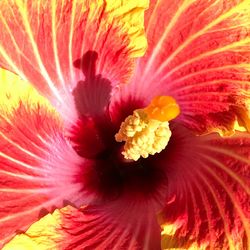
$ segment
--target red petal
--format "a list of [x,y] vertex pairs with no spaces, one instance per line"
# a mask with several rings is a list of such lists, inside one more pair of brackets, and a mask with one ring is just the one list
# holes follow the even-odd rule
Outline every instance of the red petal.
[[147,249],[160,249],[160,234],[159,227],[154,218],[147,217],[147,208],[145,208],[143,214],[146,216],[139,216],[135,221],[135,218],[128,216],[126,221],[123,220],[124,214],[128,215],[127,207],[122,207],[119,211],[116,207],[105,206],[101,208],[97,206],[93,207],[86,207],[79,210],[69,206],[55,211],[52,215],[48,215],[36,223],[32,225],[27,232],[16,237],[3,249],[7,250],[17,246],[24,247],[31,246],[33,247],[28,249],[34,249],[48,246],[54,249],[69,250],[74,249],[78,250],[83,249]]
[[78,0],[72,1],[37,1],[29,0],[24,2],[16,0],[12,1],[4,0],[0,2],[0,66],[10,70],[32,83],[57,106],[66,119],[72,120],[73,104],[71,93],[79,80],[84,80],[82,73],[77,67],[77,63],[86,52],[94,51],[99,55],[96,67],[96,73],[109,80],[113,86],[127,81],[133,67],[134,57],[143,54],[146,46],[143,27],[143,12],[147,5],[147,1],[136,2],[132,1],[82,1]]
[[62,124],[59,116],[51,106],[40,96],[25,83],[21,81],[18,77],[10,73],[6,73],[6,78],[1,77],[0,92],[0,171],[0,246],[7,241],[19,230],[26,230],[29,225],[35,221],[48,210],[53,209],[54,206],[61,206],[64,200],[78,204],[84,202],[82,198],[82,183],[77,178],[83,161],[66,141],[63,133]]
[[246,102],[249,98],[250,62],[250,18],[249,14],[250,4],[248,0],[227,1],[223,0],[213,1],[186,1],[182,0],[172,1],[151,1],[151,5],[146,15],[146,30],[149,43],[149,49],[144,57],[140,58],[132,85],[124,88],[126,92],[126,88],[130,87],[124,95],[131,95],[139,99],[145,99],[145,106],[155,95],[170,95],[174,97],[181,107],[181,115],[178,119],[197,132],[203,133],[218,129],[221,133],[232,132],[234,123],[237,118],[249,129],[249,106]]
[[215,134],[199,137],[194,137],[187,131],[180,127],[175,127],[173,131],[171,155],[168,154],[168,183],[169,193],[167,205],[162,213],[161,222],[165,228],[165,234],[162,240],[162,245],[166,248],[188,248],[193,249],[191,246],[197,245],[197,249],[230,249],[248,249],[250,245],[249,219],[250,217],[249,207],[250,201],[250,180],[249,176],[250,160],[250,138],[249,134],[243,132],[227,138],[223,138]]
[[[127,208],[123,207],[107,206],[101,207],[93,207],[87,208],[82,211],[84,213],[79,213],[79,217],[77,216],[68,215],[68,217],[65,216],[63,221],[68,234],[64,244],[65,245],[63,249],[72,249],[77,247],[79,249],[154,249],[159,249],[160,237],[159,227],[157,225],[155,218],[152,214],[147,214],[147,208],[146,206],[142,216],[134,217],[134,214],[129,215]],[[130,210],[136,212],[139,216],[139,211],[133,210],[136,208],[131,205]],[[75,238],[71,236],[75,234]]]

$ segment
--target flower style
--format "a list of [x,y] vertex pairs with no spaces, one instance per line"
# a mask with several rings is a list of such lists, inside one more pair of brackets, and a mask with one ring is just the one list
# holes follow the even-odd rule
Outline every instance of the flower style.
[[250,115],[249,111],[250,61],[250,0],[151,0],[126,1],[118,0],[0,0],[0,222],[0,249],[30,249],[216,249],[244,250],[250,247],[249,177],[250,155]]

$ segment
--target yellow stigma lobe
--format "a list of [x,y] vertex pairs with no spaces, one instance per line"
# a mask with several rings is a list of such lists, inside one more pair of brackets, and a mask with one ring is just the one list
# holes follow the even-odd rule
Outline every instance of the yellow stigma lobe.
[[168,121],[175,118],[180,112],[179,107],[174,98],[167,96],[160,96],[153,99],[149,106],[144,109],[139,109],[134,111],[133,114],[127,117],[124,122],[122,122],[120,129],[115,136],[116,141],[120,142],[124,141],[125,143],[122,153],[125,159],[128,159],[136,161],[141,157],[146,158],[150,155],[154,155],[156,153],[160,153],[167,145],[171,136],[171,132],[169,128],[169,124]]
[[170,96],[156,96],[151,102],[144,110],[147,114],[149,117],[149,118],[161,121],[169,121],[175,118],[179,115],[180,111],[180,110],[179,106],[174,98]]

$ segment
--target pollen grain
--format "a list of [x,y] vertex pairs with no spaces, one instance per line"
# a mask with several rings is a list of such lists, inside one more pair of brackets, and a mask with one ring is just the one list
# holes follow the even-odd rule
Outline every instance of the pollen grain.
[[146,158],[150,155],[154,155],[156,153],[160,153],[167,145],[171,136],[171,132],[170,130],[168,121],[174,119],[180,112],[179,107],[174,98],[167,96],[160,96],[154,98],[150,104],[144,109],[138,109],[133,112],[133,114],[127,117],[124,122],[122,122],[120,129],[115,136],[116,142],[125,142],[125,144],[122,153],[125,159],[128,159],[136,161],[141,157]]

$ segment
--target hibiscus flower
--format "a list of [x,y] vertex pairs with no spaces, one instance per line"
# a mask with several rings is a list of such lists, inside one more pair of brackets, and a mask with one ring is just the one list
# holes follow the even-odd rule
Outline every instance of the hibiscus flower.
[[0,247],[5,250],[34,249],[207,249],[250,249],[249,209],[250,121],[249,105],[250,67],[250,0],[151,0],[126,1],[118,0],[0,0],[0,214]]

